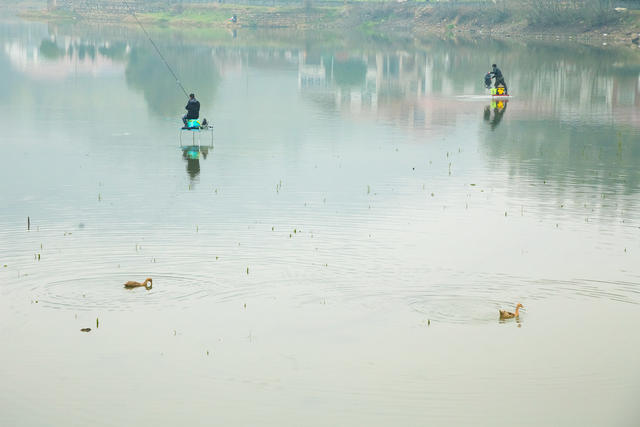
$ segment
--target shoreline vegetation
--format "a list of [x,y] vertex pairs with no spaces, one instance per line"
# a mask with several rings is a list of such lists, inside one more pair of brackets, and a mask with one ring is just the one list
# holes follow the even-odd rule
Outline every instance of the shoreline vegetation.
[[[373,38],[408,37],[438,34],[442,36],[471,35],[502,37],[523,37],[573,39],[586,43],[626,45],[637,48],[640,43],[640,10],[617,7],[610,0],[569,0],[561,3],[556,0],[504,0],[473,2],[443,2],[439,3],[417,2],[380,2],[370,1],[340,2],[304,0],[303,3],[270,6],[221,3],[152,3],[136,9],[136,15],[142,23],[160,27],[187,27],[204,29],[281,28],[301,30],[358,31]],[[96,2],[67,2],[48,9],[23,11],[19,15],[28,19],[54,21],[75,21],[135,24],[133,17],[121,2],[104,0]],[[239,18],[235,24],[228,20],[235,14]]]

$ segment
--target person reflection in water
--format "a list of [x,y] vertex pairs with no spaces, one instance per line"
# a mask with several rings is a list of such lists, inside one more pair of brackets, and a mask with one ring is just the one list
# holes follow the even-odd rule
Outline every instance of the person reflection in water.
[[189,176],[191,181],[193,182],[200,172],[200,163],[199,159],[200,151],[198,146],[188,146],[182,148],[183,154],[183,159],[187,161],[186,170]]
[[195,183],[196,179],[200,173],[200,154],[206,160],[209,153],[211,147],[192,145],[188,146],[182,146],[182,155],[183,159],[187,162],[186,167],[186,171],[189,176],[191,183]]
[[184,124],[184,128],[187,128],[187,121],[191,119],[198,119],[199,117],[200,104],[193,93],[191,93],[187,104],[185,107],[188,113],[184,115],[182,119]]
[[[484,112],[484,120],[490,125],[492,132],[498,126],[501,121],[506,110],[508,100],[493,101],[490,105],[485,107]],[[490,116],[493,111],[493,118]]]

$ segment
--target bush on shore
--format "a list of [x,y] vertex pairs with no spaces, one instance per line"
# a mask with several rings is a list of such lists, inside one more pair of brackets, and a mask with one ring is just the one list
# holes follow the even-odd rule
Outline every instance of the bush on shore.
[[621,15],[615,11],[612,0],[567,0],[563,1],[551,0],[528,0],[528,21],[529,25],[542,27],[547,26],[574,25],[584,25],[590,27],[596,27],[612,23],[618,20]]
[[478,4],[469,4],[454,2],[448,2],[438,3],[433,6],[433,15],[436,19],[454,21],[459,23],[498,24],[517,20],[526,21],[528,26],[536,28],[581,26],[587,28],[592,28],[615,23],[620,20],[621,14],[614,9],[613,0],[496,0]]

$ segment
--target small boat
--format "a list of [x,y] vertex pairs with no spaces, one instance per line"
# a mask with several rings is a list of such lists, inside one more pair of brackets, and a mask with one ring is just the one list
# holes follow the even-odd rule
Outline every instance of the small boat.
[[490,89],[490,93],[492,97],[497,98],[506,98],[511,96],[506,92],[504,87],[503,86],[499,86]]

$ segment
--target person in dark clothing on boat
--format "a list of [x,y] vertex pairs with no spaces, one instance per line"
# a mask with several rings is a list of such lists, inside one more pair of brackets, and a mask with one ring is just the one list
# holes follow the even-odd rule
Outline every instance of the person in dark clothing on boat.
[[490,71],[486,73],[484,77],[484,82],[487,89],[490,89],[492,84],[492,80],[491,71]]
[[494,87],[498,87],[498,85],[503,85],[505,94],[508,94],[508,91],[507,86],[502,73],[500,69],[498,68],[496,64],[492,64],[492,69],[491,74],[495,79]]
[[200,104],[193,93],[191,93],[187,104],[185,107],[188,113],[184,115],[182,119],[185,127],[187,127],[187,121],[191,119],[198,119],[199,117]]

